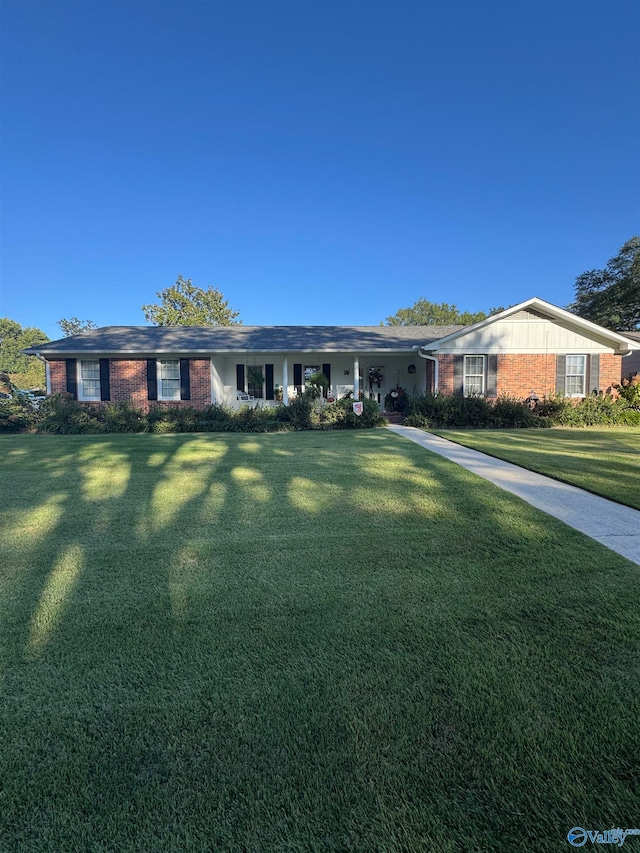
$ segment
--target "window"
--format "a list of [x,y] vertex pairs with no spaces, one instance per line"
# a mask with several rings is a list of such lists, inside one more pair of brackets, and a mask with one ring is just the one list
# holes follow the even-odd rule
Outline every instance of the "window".
[[257,399],[262,399],[264,396],[264,391],[265,373],[263,365],[249,365],[247,368],[247,393],[251,396]]
[[100,363],[97,358],[96,360],[79,360],[78,365],[78,399],[83,400],[101,400],[100,387]]
[[482,355],[464,356],[464,396],[477,395],[481,395],[485,393],[485,357]]
[[157,366],[158,388],[158,400],[180,400],[180,364],[179,359],[164,359],[158,361]]
[[586,384],[586,355],[566,355],[566,362],[565,393],[568,396],[584,396]]

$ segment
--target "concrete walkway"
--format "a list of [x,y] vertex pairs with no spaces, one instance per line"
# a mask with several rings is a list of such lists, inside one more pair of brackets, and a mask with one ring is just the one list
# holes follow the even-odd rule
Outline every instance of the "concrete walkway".
[[630,560],[640,565],[640,511],[592,494],[581,489],[462,446],[419,429],[400,425],[388,425],[388,429],[407,439],[464,467],[501,488],[518,496],[533,506],[562,521]]

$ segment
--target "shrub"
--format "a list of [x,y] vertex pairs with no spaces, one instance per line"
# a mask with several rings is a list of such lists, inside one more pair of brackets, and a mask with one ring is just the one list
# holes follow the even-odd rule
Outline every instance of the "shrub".
[[148,430],[148,422],[141,410],[135,407],[127,401],[110,403],[101,411],[96,412],[97,418],[103,422],[105,432],[112,433],[131,433],[144,432]]
[[100,433],[105,431],[104,423],[100,422],[98,411],[90,406],[74,400],[67,394],[59,394],[49,397],[40,404],[37,427],[40,432],[60,434],[85,434]]
[[39,417],[37,409],[29,398],[13,395],[9,398],[0,400],[0,433],[13,433],[26,431],[35,427]]
[[634,425],[637,421],[634,415],[634,411],[624,399],[614,399],[611,395],[597,396],[592,395],[584,398],[575,404],[569,402],[553,419],[555,424],[577,427],[603,425]]
[[613,386],[618,394],[631,408],[640,410],[640,374],[636,374],[632,379],[624,379],[621,384]]

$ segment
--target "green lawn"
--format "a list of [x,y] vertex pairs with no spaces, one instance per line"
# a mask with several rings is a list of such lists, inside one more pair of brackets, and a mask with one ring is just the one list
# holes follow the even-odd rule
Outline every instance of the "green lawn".
[[249,436],[227,435],[56,437],[26,435],[0,438],[0,849],[23,853],[53,851],[265,851],[399,851],[555,851],[569,849],[565,836],[573,825],[593,829],[638,827],[640,730],[640,589],[638,567],[465,471],[386,430]]
[[615,427],[582,429],[558,428],[543,430],[432,430],[438,435],[463,445],[569,483],[615,501],[640,509],[640,429]]

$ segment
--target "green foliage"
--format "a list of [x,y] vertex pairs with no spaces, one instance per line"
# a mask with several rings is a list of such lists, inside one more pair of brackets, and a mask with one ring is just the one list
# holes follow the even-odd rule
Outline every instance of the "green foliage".
[[204,326],[219,325],[228,326],[241,323],[237,319],[239,313],[231,309],[220,291],[211,287],[206,290],[194,286],[190,279],[185,280],[180,274],[174,286],[156,293],[160,300],[160,304],[142,305],[146,320],[158,326],[180,325],[187,326]]
[[76,335],[88,331],[93,330],[98,328],[94,322],[90,320],[81,320],[75,316],[68,319],[62,319],[57,322],[61,329],[65,337]]
[[640,237],[634,236],[622,246],[617,255],[608,262],[605,269],[587,271],[577,278],[575,284],[575,300],[567,309],[579,316],[605,327],[615,330],[634,330],[640,328]]
[[421,428],[507,428],[538,428],[556,425],[580,427],[603,425],[640,425],[640,411],[635,411],[625,399],[615,399],[611,396],[589,396],[578,401],[560,395],[541,400],[531,412],[525,402],[504,395],[493,401],[480,397],[467,397],[443,395],[419,395],[410,399],[405,424]]
[[0,433],[11,433],[24,432],[34,428],[37,422],[38,416],[37,411],[29,399],[29,398],[14,394],[8,399],[0,399]]
[[429,394],[410,398],[408,406],[408,415],[404,422],[408,425],[420,427],[449,428],[465,427],[478,428],[528,428],[549,426],[550,422],[547,418],[531,412],[523,401],[503,396],[494,401],[477,396],[464,397],[456,395]]
[[309,387],[309,392],[313,398],[320,398],[329,387],[329,381],[325,375],[321,372],[317,371],[310,376],[306,383]]
[[141,432],[160,433],[227,432],[262,433],[286,430],[360,429],[384,425],[385,421],[374,400],[365,400],[361,417],[354,414],[351,400],[342,400],[330,405],[318,400],[306,392],[290,401],[288,406],[266,407],[241,407],[237,412],[215,404],[201,411],[192,407],[156,406],[146,414],[128,402],[112,403],[98,407],[76,401],[66,394],[55,395],[44,401],[39,409],[33,410],[31,418],[23,423],[16,418],[6,424],[3,431],[22,431],[34,427],[44,433],[65,434],[135,433]]
[[36,357],[23,354],[19,351],[48,341],[47,335],[41,330],[35,327],[23,327],[18,323],[5,317],[0,319],[0,371],[8,373],[14,385],[21,388],[40,388],[45,386],[45,371],[44,364]]
[[487,313],[483,311],[473,312],[466,311],[462,312],[454,304],[442,303],[433,303],[421,297],[413,306],[399,309],[395,314],[386,318],[382,325],[470,325],[483,320],[487,318]]
[[640,410],[640,375],[636,374],[632,379],[624,379],[621,384],[613,386],[618,394],[631,408]]

